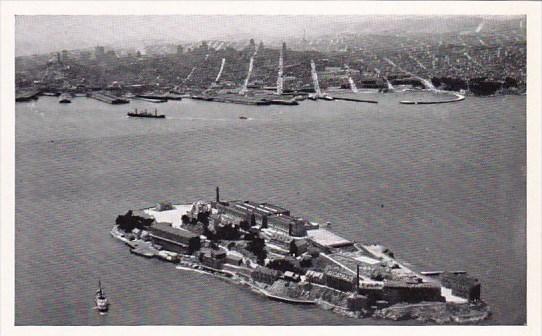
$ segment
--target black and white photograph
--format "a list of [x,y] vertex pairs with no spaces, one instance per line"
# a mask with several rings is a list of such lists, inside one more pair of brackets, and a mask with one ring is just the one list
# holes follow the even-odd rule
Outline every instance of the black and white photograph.
[[144,326],[327,326],[325,334],[338,332],[330,326],[352,326],[351,334],[395,326],[420,329],[464,325],[468,332],[493,326],[511,326],[517,335],[536,334],[541,322],[528,318],[540,314],[540,203],[540,154],[540,124],[540,53],[540,11],[540,2],[485,2],[476,7],[466,2],[437,2],[425,12],[422,2],[398,2],[392,11],[386,2],[252,2],[253,11],[246,2],[209,2],[201,7],[191,2],[130,2],[106,3],[45,2],[20,7],[2,4],[2,50],[2,70],[2,110],[2,248],[2,321],[7,335],[25,330],[35,335],[49,327],[77,327],[87,334],[101,334],[109,326],[139,327]]

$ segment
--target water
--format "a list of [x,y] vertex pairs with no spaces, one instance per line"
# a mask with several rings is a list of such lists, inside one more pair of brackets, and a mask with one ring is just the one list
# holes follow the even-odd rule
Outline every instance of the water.
[[[244,289],[198,273],[176,270],[174,265],[131,255],[125,246],[108,234],[118,214],[163,200],[193,201],[200,198],[213,199],[215,186],[220,185],[222,198],[273,202],[316,221],[331,221],[336,232],[360,242],[381,242],[418,270],[465,270],[481,278],[483,296],[495,312],[489,324],[525,324],[526,314],[526,182],[525,97],[468,98],[461,103],[418,106],[398,105],[398,100],[418,98],[408,94],[377,95],[378,105],[349,102],[306,102],[294,107],[272,106],[259,107],[183,100],[159,104],[140,102],[114,106],[85,98],[75,98],[71,104],[58,104],[56,98],[40,97],[39,101],[16,104],[15,325],[256,325],[291,325],[398,324],[386,321],[348,319],[314,307],[299,307],[267,300]],[[94,291],[100,278],[112,303],[109,315],[101,316],[92,310]],[[167,115],[167,120],[127,119],[125,113],[133,107],[155,109]],[[238,120],[241,115],[251,119]]]

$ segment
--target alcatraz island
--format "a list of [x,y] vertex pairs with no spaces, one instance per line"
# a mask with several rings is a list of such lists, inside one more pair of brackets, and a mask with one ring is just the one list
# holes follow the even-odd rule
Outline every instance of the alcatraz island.
[[190,204],[175,204],[160,201],[156,206],[138,210],[131,210],[117,218],[111,234],[129,246],[131,253],[150,258],[156,257],[175,264],[178,269],[208,274],[272,299],[293,304],[316,305],[333,312],[354,318],[369,318],[399,320],[414,319],[422,323],[453,324],[473,324],[488,318],[491,311],[481,298],[481,283],[462,271],[448,272],[444,271],[418,272],[407,267],[396,260],[393,252],[381,245],[353,242],[331,231],[328,225],[321,225],[291,214],[288,209],[271,204],[237,200],[222,201],[217,187],[215,200],[210,202],[200,200]]

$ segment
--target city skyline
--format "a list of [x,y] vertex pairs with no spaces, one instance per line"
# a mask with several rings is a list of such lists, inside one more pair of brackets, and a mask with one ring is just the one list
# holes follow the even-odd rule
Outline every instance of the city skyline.
[[520,16],[387,16],[303,16],[299,15],[283,16],[241,15],[191,15],[187,16],[171,15],[120,16],[36,15],[34,16],[16,16],[15,25],[16,56],[48,53],[64,49],[70,50],[91,48],[98,45],[115,46],[122,48],[141,48],[147,44],[156,42],[171,43],[193,42],[210,39],[229,41],[253,38],[273,43],[294,38],[317,38],[322,36],[343,33],[381,33],[386,34],[409,33],[440,33],[454,31],[475,31],[483,22],[504,21],[516,22],[524,18]]

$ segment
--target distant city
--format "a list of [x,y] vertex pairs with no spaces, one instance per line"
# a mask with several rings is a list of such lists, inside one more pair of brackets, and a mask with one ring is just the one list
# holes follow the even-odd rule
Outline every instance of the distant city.
[[[83,93],[100,90],[109,90],[113,94],[153,92],[200,93],[246,93],[251,90],[271,90],[280,94],[291,92],[313,92],[337,88],[355,91],[364,88],[387,90],[397,86],[406,86],[454,91],[462,90],[476,94],[511,93],[524,93],[526,89],[526,36],[524,19],[482,22],[474,29],[439,33],[420,32],[416,33],[381,32],[375,33],[341,33],[309,39],[305,35],[279,43],[274,41],[268,45],[256,38],[238,41],[207,40],[175,44],[169,43],[149,44],[141,48],[123,48],[112,46],[96,46],[92,49],[60,50],[54,53],[16,57],[16,86],[18,90],[37,89],[41,91]],[[318,77],[316,85],[311,70],[312,62]]]

